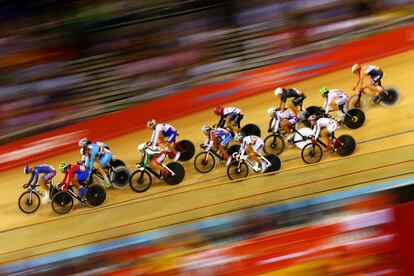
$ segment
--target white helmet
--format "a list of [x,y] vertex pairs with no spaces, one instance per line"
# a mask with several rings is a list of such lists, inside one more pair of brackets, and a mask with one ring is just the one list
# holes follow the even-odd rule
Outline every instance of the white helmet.
[[277,87],[274,92],[275,96],[281,95],[284,91],[285,90],[281,87]]
[[202,126],[201,131],[205,134],[207,134],[210,130],[211,132],[211,127],[208,125],[206,124]]
[[147,144],[146,143],[142,143],[138,145],[138,149],[141,153],[142,152],[147,148]]
[[242,139],[244,138],[244,136],[242,132],[240,132],[236,134],[234,138],[235,141],[238,142]]
[[83,147],[87,146],[88,142],[88,139],[87,138],[83,138],[79,140],[79,147],[83,148]]
[[267,110],[268,115],[272,117],[273,117],[276,111],[276,108],[272,106],[272,107]]

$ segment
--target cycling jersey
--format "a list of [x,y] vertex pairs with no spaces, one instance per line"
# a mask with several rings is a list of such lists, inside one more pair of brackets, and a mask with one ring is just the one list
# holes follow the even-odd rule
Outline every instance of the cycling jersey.
[[45,182],[47,182],[53,178],[56,174],[56,172],[55,168],[51,166],[46,164],[41,164],[43,165],[36,165],[32,168],[34,169],[33,173],[32,173],[28,183],[31,185],[35,186],[38,182],[39,176],[39,174],[44,174],[43,179],[44,177]]
[[329,89],[328,95],[325,100],[323,107],[324,111],[325,109],[326,115],[329,111],[329,109],[332,102],[335,102],[341,110],[346,103],[348,99],[348,97],[343,90],[337,89],[331,89],[330,91]]
[[168,124],[157,124],[154,130],[150,141],[151,141],[152,145],[156,145],[159,135],[160,134],[161,134],[165,137],[168,137],[168,140],[166,140],[170,143],[175,141],[177,135],[177,131],[175,128]]
[[383,71],[378,67],[374,65],[368,65],[365,72],[366,75],[370,76],[371,80],[371,82],[375,84],[378,83],[380,86],[381,84],[381,82],[380,82],[383,76]]
[[280,122],[284,119],[286,119],[290,121],[288,122],[292,125],[296,124],[297,120],[297,118],[291,111],[287,110],[283,111],[285,112],[279,111],[275,112],[270,125],[270,128],[273,129],[273,132],[277,132],[279,128]]
[[155,147],[150,147],[146,148],[142,156],[141,160],[139,164],[143,167],[147,166],[148,164],[151,160],[155,160],[158,164],[161,164],[164,160],[166,156],[165,155],[162,148],[157,146],[153,146]]
[[96,158],[99,158],[99,162],[103,168],[106,168],[111,160],[112,160],[112,153],[105,144],[101,142],[96,142],[98,143],[92,143],[87,146],[89,150],[89,154],[90,155],[85,158],[82,157],[82,161],[85,161],[86,167],[88,168],[89,172],[93,172],[92,171],[94,164]]
[[240,126],[240,121],[242,120],[243,116],[240,109],[235,107],[226,107],[228,108],[224,108],[223,114],[220,118],[219,122],[217,125],[218,128],[223,128],[226,121],[227,117],[230,117],[234,124]]
[[328,118],[321,118],[319,119],[318,119],[313,129],[314,137],[317,139],[319,136],[321,129],[326,127],[328,131],[328,132],[332,134],[338,127],[337,123],[335,120]]
[[232,136],[230,132],[225,129],[221,128],[217,128],[210,131],[210,134],[203,145],[208,146],[208,150],[213,144],[215,140],[218,144],[224,145],[222,146],[227,147],[230,142],[232,138]]
[[285,104],[288,98],[293,98],[292,101],[295,105],[302,104],[300,103],[304,101],[305,96],[299,89],[293,88],[289,88],[282,94],[281,99],[281,101]]
[[62,183],[65,184],[64,189],[66,190],[70,185],[72,181],[72,177],[77,174],[77,178],[80,183],[84,182],[87,178],[89,176],[89,172],[84,166],[78,165],[71,165],[65,174],[64,179],[63,177]]
[[243,156],[248,146],[251,146],[255,153],[261,155],[261,149],[263,148],[264,144],[263,140],[259,137],[254,135],[250,135],[243,138],[240,148],[239,152],[241,157],[242,156]]

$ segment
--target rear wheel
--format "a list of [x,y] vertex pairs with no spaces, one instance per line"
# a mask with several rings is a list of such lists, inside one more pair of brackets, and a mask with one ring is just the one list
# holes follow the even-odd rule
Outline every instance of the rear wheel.
[[106,191],[102,186],[97,184],[93,184],[88,187],[85,196],[85,202],[90,206],[95,207],[100,205],[105,201],[106,197]]
[[355,108],[356,109],[350,109],[350,110],[346,112],[344,120],[345,125],[349,128],[352,129],[356,129],[360,127],[364,124],[365,120],[365,115],[363,111]]
[[40,199],[39,195],[35,192],[33,192],[25,191],[19,198],[18,203],[19,209],[23,212],[27,214],[33,213],[39,209],[40,205]]
[[353,153],[356,147],[356,143],[353,137],[349,135],[343,135],[336,139],[335,144],[335,148],[338,155],[343,156],[347,156]]
[[267,168],[265,172],[272,172],[277,171],[279,170],[281,166],[281,162],[278,156],[277,156],[273,154],[267,154],[269,155],[265,155],[265,157],[271,164],[271,166]]
[[249,168],[247,164],[243,161],[242,161],[239,166],[239,161],[235,160],[233,160],[227,168],[227,174],[230,180],[234,180],[246,178],[249,174]]
[[380,103],[384,106],[388,107],[393,106],[399,102],[400,98],[400,93],[398,89],[394,87],[389,87],[385,89],[386,91],[386,93],[382,93],[381,96],[381,101]]
[[245,126],[241,128],[241,132],[243,132],[246,136],[253,135],[260,137],[261,135],[261,131],[259,127],[257,125],[253,124],[246,124]]
[[195,157],[194,162],[194,166],[197,171],[201,173],[207,173],[213,170],[215,166],[215,159],[213,155],[209,152],[201,152]]
[[114,167],[122,166],[126,166],[124,162],[121,160],[117,159],[113,159],[110,161],[110,165]]
[[308,164],[316,163],[320,161],[322,157],[323,153],[321,146],[319,144],[315,144],[309,143],[311,144],[307,144],[302,150],[301,155],[303,161]]
[[174,175],[172,175],[169,171],[164,168],[164,171],[166,171],[166,177],[165,175],[164,180],[167,184],[171,185],[175,185],[178,184],[184,179],[185,173],[184,167],[179,163],[175,162],[173,162],[166,165],[168,168],[168,169],[174,172]]
[[362,95],[361,96],[359,100],[358,101],[358,96],[357,94],[353,94],[349,99],[347,103],[347,110],[355,109],[359,109],[363,111],[367,111],[368,107],[368,100],[366,96]]
[[152,183],[152,178],[150,174],[146,171],[136,170],[136,171],[132,173],[130,180],[130,186],[132,190],[139,193],[147,191],[150,187]]
[[264,145],[263,150],[265,154],[273,154],[278,155],[282,153],[285,147],[285,143],[283,138],[278,134],[272,134],[268,136],[267,136],[264,141]]
[[182,140],[175,144],[175,150],[180,152],[180,155],[179,160],[182,161],[187,161],[191,159],[194,156],[195,150],[194,144],[191,141],[187,140]]
[[118,189],[123,189],[127,187],[129,183],[131,175],[130,170],[124,166],[118,166],[111,170],[110,177],[111,185]]
[[72,208],[74,203],[73,198],[68,192],[62,191],[60,191],[56,193],[52,199],[52,209],[58,214],[65,214],[69,212]]
[[236,144],[233,145],[228,148],[227,149],[228,155],[231,156],[233,155],[233,153],[238,152],[239,152],[240,148],[240,145]]

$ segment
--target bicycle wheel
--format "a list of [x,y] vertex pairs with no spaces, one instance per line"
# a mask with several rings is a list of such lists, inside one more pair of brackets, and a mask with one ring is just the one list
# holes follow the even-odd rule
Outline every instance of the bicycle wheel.
[[93,184],[87,187],[87,191],[85,195],[85,203],[89,205],[90,206],[95,207],[100,205],[105,201],[106,197],[106,191],[101,185],[97,184]]
[[209,152],[202,152],[198,154],[197,154],[194,160],[194,166],[197,171],[201,173],[207,173],[213,170],[215,166],[215,159],[213,155]]
[[132,173],[129,184],[132,190],[139,193],[147,191],[150,187],[152,183],[152,178],[150,174],[146,171],[144,170],[145,171],[136,170],[136,171]]
[[40,199],[39,195],[35,192],[31,192],[27,191],[23,193],[20,195],[18,202],[19,209],[23,212],[27,214],[33,213],[38,210],[38,209],[40,205]]
[[110,177],[111,185],[117,189],[123,189],[127,187],[130,181],[131,174],[129,169],[124,166],[118,166],[111,170]]
[[265,155],[265,157],[271,164],[271,166],[267,168],[265,172],[272,172],[277,171],[279,170],[281,166],[281,162],[278,156],[273,154],[269,154]]
[[239,151],[240,147],[240,145],[236,144],[233,145],[227,148],[227,152],[229,156],[230,156],[234,155],[232,154]]
[[278,155],[282,153],[285,147],[285,143],[283,138],[280,135],[276,134],[272,134],[268,136],[267,136],[264,141],[264,145],[263,150],[265,154],[273,154]]
[[360,127],[364,124],[365,120],[365,114],[362,110],[354,108],[346,112],[344,120],[344,124],[349,128],[352,129],[356,129]]
[[238,166],[239,161],[235,160],[233,160],[227,168],[227,175],[230,180],[234,180],[246,178],[249,174],[249,168],[247,164],[243,161]]
[[[174,172],[175,175],[173,175],[168,171],[166,172],[166,176],[164,177],[164,181],[169,185],[175,185],[180,183],[183,179],[185,175],[185,170],[183,166],[179,163],[175,162],[173,162],[166,165],[170,170]],[[165,167],[164,170],[166,170]]]
[[368,108],[368,100],[366,96],[365,95],[361,95],[361,96],[358,103],[358,96],[357,94],[353,94],[349,99],[347,103],[347,110],[355,109],[359,109],[365,112]]
[[347,156],[353,153],[356,147],[356,143],[353,137],[349,135],[343,135],[339,137],[338,137],[335,142],[335,148],[338,155],[343,156]]
[[261,135],[261,131],[259,127],[257,125],[253,124],[246,124],[245,126],[241,128],[241,132],[243,132],[246,136],[253,135],[260,137]]
[[384,107],[389,107],[393,106],[399,102],[400,98],[400,93],[398,89],[394,87],[388,87],[385,89],[387,93],[382,93],[381,96],[381,102],[380,100],[381,105],[386,106]]
[[195,150],[194,144],[191,141],[187,140],[182,140],[175,144],[175,150],[180,152],[180,155],[179,160],[182,161],[187,161],[191,159],[194,156]]
[[321,160],[323,153],[321,146],[318,144],[314,144],[310,143],[312,144],[307,144],[302,150],[301,155],[302,159],[306,164],[310,164],[319,162]]
[[52,209],[58,214],[65,214],[69,212],[72,208],[74,203],[73,201],[73,197],[68,193],[64,191],[59,191],[53,196],[52,201]]

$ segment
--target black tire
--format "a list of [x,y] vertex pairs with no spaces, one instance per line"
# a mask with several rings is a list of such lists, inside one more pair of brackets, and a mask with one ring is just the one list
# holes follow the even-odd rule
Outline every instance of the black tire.
[[52,199],[52,209],[58,214],[65,214],[69,212],[72,208],[74,203],[73,198],[70,194],[64,191],[60,191],[56,193]]
[[352,136],[348,135],[343,135],[336,139],[335,146],[336,151],[338,155],[343,156],[347,156],[353,153],[356,147],[356,143],[354,138]]
[[[23,193],[20,195],[18,202],[19,209],[23,212],[27,214],[30,214],[36,212],[40,206],[40,199],[39,195],[35,192],[31,192],[27,191]],[[30,195],[31,193],[31,197],[30,199]]]
[[281,166],[281,162],[279,157],[276,155],[272,154],[269,154],[265,155],[265,157],[272,165],[266,169],[265,173],[270,172],[278,171],[279,170]]
[[354,108],[356,109],[351,109],[348,111],[347,112],[344,119],[344,122],[347,127],[351,129],[356,129],[360,127],[364,124],[365,120],[365,113],[360,109],[358,109]]
[[85,203],[90,206],[95,207],[100,205],[105,201],[106,197],[106,191],[101,185],[97,184],[91,184],[87,189],[87,191],[85,195]]
[[267,136],[264,141],[264,145],[263,150],[265,154],[273,154],[278,155],[282,153],[285,147],[285,142],[283,138],[278,134],[272,134],[268,136]]
[[387,93],[382,93],[381,95],[381,99],[380,103],[384,106],[389,107],[396,105],[399,102],[400,98],[400,93],[398,89],[394,87],[389,87],[385,89]]
[[179,160],[182,161],[187,161],[191,159],[194,156],[195,152],[195,148],[194,144],[190,141],[188,140],[181,140],[175,145],[175,149],[176,151],[180,151],[180,155]]
[[122,166],[126,166],[124,162],[121,160],[117,159],[113,159],[110,161],[110,165],[115,168],[115,167]]
[[241,132],[243,132],[246,136],[253,135],[260,137],[261,135],[261,131],[259,127],[257,125],[253,124],[247,124],[241,128]]
[[50,198],[54,198],[53,197],[59,190],[54,186],[50,184],[49,189],[49,194]]
[[324,116],[324,113],[321,107],[315,106],[310,106],[305,109],[305,111],[306,111],[304,120],[302,121],[305,126],[307,127],[311,127],[310,123],[309,123],[308,119],[311,115]]
[[213,170],[215,166],[215,159],[212,153],[208,152],[202,152],[198,154],[197,154],[194,160],[194,166],[197,171],[204,174],[205,173],[207,173]]
[[127,187],[130,181],[131,174],[129,169],[127,167],[123,166],[117,166],[111,171],[110,176],[111,185],[117,189],[123,189]]
[[308,144],[302,149],[301,155],[302,159],[306,164],[310,164],[319,162],[321,160],[323,153],[322,147],[318,144],[313,145],[312,143]]
[[235,160],[233,160],[227,168],[227,175],[230,180],[234,180],[246,178],[249,174],[249,168],[247,164],[243,161],[241,163],[239,167],[238,164],[239,161]]
[[240,148],[240,145],[236,144],[233,145],[227,148],[227,152],[229,156],[230,157],[231,157],[233,153],[238,152],[239,152]]
[[130,180],[130,186],[132,190],[138,193],[141,193],[147,191],[150,187],[152,183],[152,178],[150,174],[146,171],[144,170],[145,171],[136,170],[136,171],[132,173]]
[[164,181],[169,185],[175,185],[180,183],[184,178],[185,174],[185,170],[183,166],[179,163],[175,162],[173,162],[166,165],[169,169],[175,173],[175,175],[172,175],[169,171],[168,174],[164,177]]

